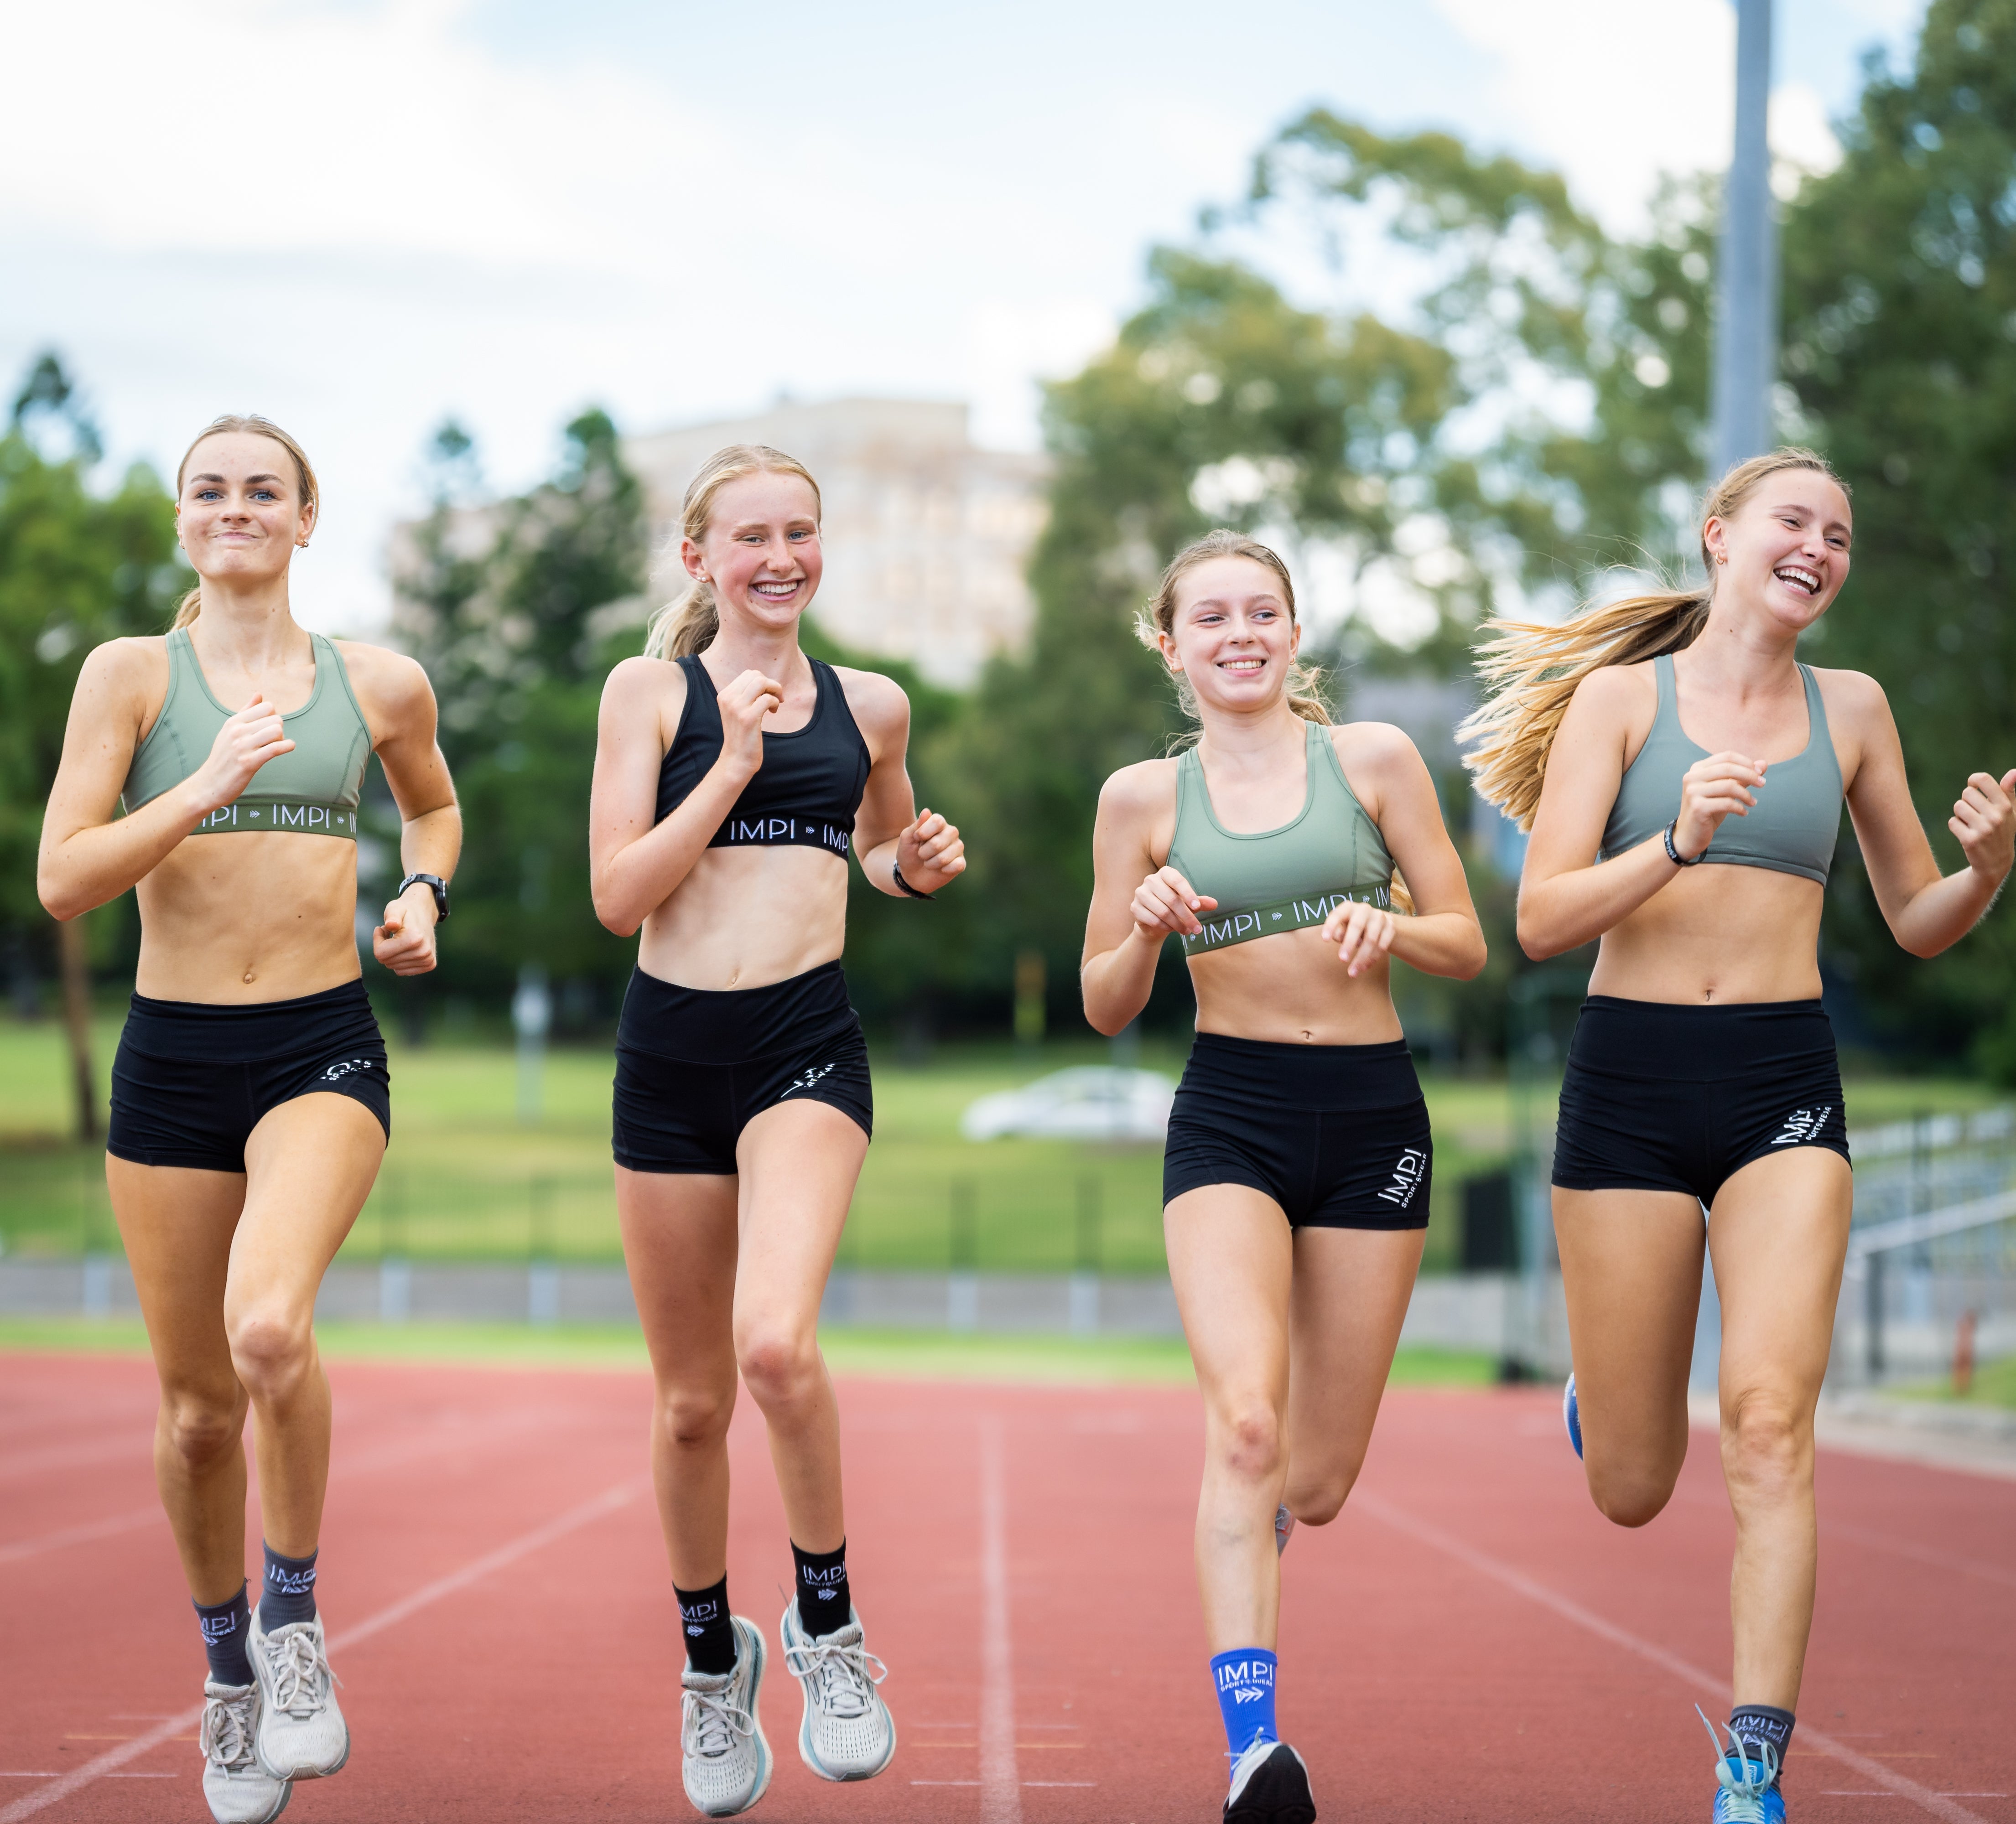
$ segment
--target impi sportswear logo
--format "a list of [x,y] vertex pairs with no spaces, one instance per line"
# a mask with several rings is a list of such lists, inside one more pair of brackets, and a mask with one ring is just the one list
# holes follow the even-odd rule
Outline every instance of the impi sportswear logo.
[[819,1567],[808,1566],[801,1568],[800,1577],[803,1586],[814,1590],[819,1600],[830,1602],[836,1599],[838,1594],[837,1586],[847,1576],[844,1567]]
[[1230,1693],[1237,1704],[1261,1702],[1273,1684],[1275,1667],[1266,1660],[1255,1659],[1230,1661],[1216,1668],[1219,1689],[1221,1693]]
[[1392,1183],[1377,1194],[1380,1198],[1404,1209],[1409,1207],[1427,1171],[1427,1154],[1422,1149],[1406,1147],[1392,1169]]
[[720,1614],[720,1604],[717,1600],[711,1599],[690,1604],[682,1603],[679,1605],[686,1632],[697,1638],[704,1633],[706,1624],[718,1620]]
[[1783,1130],[1770,1143],[1773,1147],[1808,1143],[1817,1137],[1833,1111],[1833,1105],[1825,1105],[1816,1110],[1801,1109],[1784,1117]]
[[838,1061],[835,1060],[823,1065],[808,1068],[791,1081],[781,1095],[788,1095],[794,1091],[808,1089],[815,1085],[824,1076],[837,1068]]

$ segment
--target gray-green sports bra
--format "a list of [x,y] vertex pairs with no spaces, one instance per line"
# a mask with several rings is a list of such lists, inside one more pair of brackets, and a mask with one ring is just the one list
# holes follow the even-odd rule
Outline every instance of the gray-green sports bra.
[[[340,657],[331,641],[311,634],[316,668],[308,701],[283,718],[284,731],[295,747],[262,764],[239,799],[210,813],[191,834],[279,830],[355,838],[363,774],[371,748],[370,735]],[[172,630],[166,638],[171,677],[161,712],[132,761],[121,795],[122,809],[129,815],[190,776],[207,759],[229,711],[211,693],[186,628]]]
[[1181,939],[1186,955],[1323,923],[1338,904],[1359,900],[1383,907],[1389,905],[1393,864],[1380,830],[1352,792],[1327,728],[1307,725],[1307,787],[1303,809],[1294,821],[1274,830],[1251,833],[1226,831],[1215,817],[1199,754],[1194,747],[1182,753],[1178,761],[1176,819],[1167,862],[1197,893],[1218,901],[1216,911],[1201,915],[1203,933]]
[[[1755,806],[1744,816],[1730,815],[1723,820],[1704,855],[1707,863],[1748,866],[1790,873],[1825,884],[1838,840],[1844,786],[1819,688],[1809,667],[1798,666],[1809,712],[1809,738],[1804,750],[1789,759],[1770,763]],[[1605,829],[1598,861],[1609,859],[1659,834],[1679,811],[1682,775],[1709,751],[1688,739],[1679,725],[1672,657],[1667,653],[1653,660],[1658,703],[1654,725],[1623,778]]]

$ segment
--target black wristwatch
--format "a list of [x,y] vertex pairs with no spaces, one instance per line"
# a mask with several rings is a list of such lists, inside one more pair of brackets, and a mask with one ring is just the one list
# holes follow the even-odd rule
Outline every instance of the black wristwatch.
[[401,898],[411,886],[416,883],[424,883],[430,889],[437,911],[437,924],[446,922],[449,916],[449,906],[448,883],[440,877],[430,874],[416,872],[405,875],[395,892],[394,899]]

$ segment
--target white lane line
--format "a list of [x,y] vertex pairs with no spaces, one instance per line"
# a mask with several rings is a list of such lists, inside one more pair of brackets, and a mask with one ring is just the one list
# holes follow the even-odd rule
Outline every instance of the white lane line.
[[[1352,1502],[1368,1515],[1441,1551],[1556,1614],[1657,1666],[1724,1704],[1730,1696],[1726,1682],[1550,1589],[1509,1565],[1380,1498],[1353,1491]],[[1979,1815],[1908,1779],[1821,1732],[1802,1723],[1798,1734],[1804,1746],[1830,1755],[1856,1773],[1949,1824],[1989,1824]]]
[[165,1524],[165,1514],[157,1502],[147,1506],[0,1546],[0,1566],[53,1551],[104,1538],[156,1522]]
[[1883,1550],[1931,1566],[2016,1588],[2016,1573],[1977,1560],[1922,1545],[1883,1533],[1832,1520],[1822,1522],[1822,1539],[1836,1536],[1864,1545]]
[[1000,1420],[989,1415],[980,1424],[983,1678],[980,1705],[979,1747],[981,1824],[1021,1824],[1020,1783],[1017,1761],[1006,1544],[1005,1448]]
[[[433,1581],[330,1639],[331,1654],[362,1642],[564,1535],[597,1520],[633,1499],[646,1484],[643,1478],[633,1478],[562,1514],[455,1571]],[[50,1785],[0,1809],[0,1824],[17,1824],[98,1779],[114,1775],[120,1768],[200,1725],[203,1706],[200,1704],[71,1770]]]

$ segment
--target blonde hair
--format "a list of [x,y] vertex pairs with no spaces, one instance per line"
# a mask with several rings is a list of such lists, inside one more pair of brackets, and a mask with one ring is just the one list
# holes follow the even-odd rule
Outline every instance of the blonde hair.
[[[260,415],[223,414],[214,420],[193,440],[178,466],[176,475],[176,498],[179,500],[189,462],[202,442],[215,435],[242,434],[261,436],[279,444],[290,455],[295,467],[304,509],[315,506],[319,502],[319,485],[311,463],[298,441],[282,428]],[[178,606],[170,630],[186,627],[197,617],[201,605],[200,586],[189,592]]]
[[1474,743],[1463,757],[1481,796],[1498,806],[1523,830],[1529,830],[1539,799],[1552,743],[1577,686],[1593,671],[1607,666],[1634,664],[1687,648],[1698,637],[1710,616],[1717,567],[1705,542],[1707,522],[1730,518],[1769,475],[1796,469],[1819,473],[1848,493],[1847,485],[1821,455],[1806,448],[1784,447],[1733,466],[1705,498],[1698,523],[1705,579],[1697,586],[1648,592],[1600,606],[1586,605],[1558,626],[1493,619],[1484,626],[1496,635],[1478,646],[1475,668],[1489,693],[1480,707],[1458,726],[1459,740]]
[[[1238,531],[1222,528],[1211,531],[1180,550],[1164,569],[1154,595],[1136,618],[1135,631],[1144,646],[1159,652],[1159,637],[1173,635],[1178,586],[1184,575],[1203,563],[1220,557],[1239,557],[1259,563],[1275,574],[1292,624],[1296,620],[1294,586],[1286,563],[1272,549]],[[1323,678],[1320,669],[1297,659],[1291,662],[1287,677],[1288,707],[1305,721],[1329,726],[1332,720],[1320,693]],[[1194,720],[1198,715],[1197,700],[1187,678],[1178,674],[1175,681],[1179,703],[1185,714]]]
[[[759,472],[794,475],[805,481],[813,494],[815,521],[823,511],[818,484],[802,462],[770,446],[744,444],[729,446],[715,452],[694,477],[683,497],[679,535],[697,544],[704,541],[718,493],[729,483]],[[696,579],[680,596],[657,611],[650,623],[643,651],[646,657],[668,660],[699,654],[710,646],[719,629],[719,605],[711,583]]]

